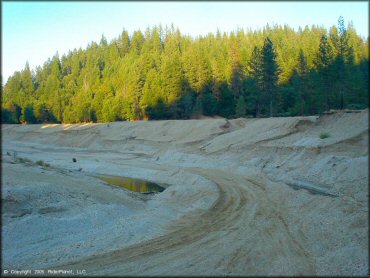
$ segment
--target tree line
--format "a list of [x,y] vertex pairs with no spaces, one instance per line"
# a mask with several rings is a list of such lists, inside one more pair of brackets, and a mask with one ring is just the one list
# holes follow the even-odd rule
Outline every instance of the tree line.
[[295,30],[286,25],[266,26],[262,29],[253,31],[240,29],[229,33],[218,32],[194,38],[181,34],[178,29],[159,26],[146,29],[144,33],[139,30],[130,35],[124,29],[119,37],[108,43],[103,35],[99,43],[93,42],[84,50],[76,49],[61,57],[57,54],[32,71],[27,62],[24,69],[13,74],[2,88],[2,123],[31,123],[54,122],[72,123],[83,122],[103,122],[150,119],[187,119],[202,116],[243,117],[290,116],[319,114],[329,109],[360,109],[368,107],[368,91],[369,59],[368,55],[369,37],[365,40],[359,36],[351,23],[346,26],[341,16],[337,26],[332,26],[329,30],[315,25]]

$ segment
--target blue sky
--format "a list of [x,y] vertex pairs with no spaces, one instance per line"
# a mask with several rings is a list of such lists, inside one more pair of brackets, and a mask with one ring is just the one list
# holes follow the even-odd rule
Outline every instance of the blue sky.
[[222,32],[229,32],[238,28],[251,29],[263,28],[267,24],[287,24],[296,29],[300,26],[310,26],[314,24],[328,28],[336,24],[340,14],[344,17],[346,25],[351,20],[359,35],[368,38],[368,1],[350,2],[228,2],[223,2],[28,2],[2,2],[2,73],[3,83],[17,70],[22,70],[27,60],[32,68],[42,64],[58,51],[60,56],[75,48],[84,48],[92,41],[100,41],[102,34],[109,40],[118,37],[124,27],[131,35],[134,30],[140,29],[143,31],[148,27],[161,24],[170,26],[172,22],[184,34],[188,34],[192,36],[203,35],[211,32],[215,33],[218,27]]

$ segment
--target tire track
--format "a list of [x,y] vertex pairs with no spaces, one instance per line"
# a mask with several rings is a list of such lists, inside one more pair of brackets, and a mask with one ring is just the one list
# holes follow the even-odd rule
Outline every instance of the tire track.
[[218,198],[210,209],[206,212],[185,217],[173,223],[166,234],[157,238],[121,249],[91,256],[77,261],[62,265],[57,267],[64,269],[86,269],[89,275],[164,275],[168,274],[179,275],[258,275],[279,274],[290,275],[314,274],[312,260],[307,253],[299,243],[300,239],[295,238],[290,231],[279,205],[267,196],[263,185],[241,176],[218,170],[199,169],[186,169],[194,174],[200,175],[214,182],[219,194]]

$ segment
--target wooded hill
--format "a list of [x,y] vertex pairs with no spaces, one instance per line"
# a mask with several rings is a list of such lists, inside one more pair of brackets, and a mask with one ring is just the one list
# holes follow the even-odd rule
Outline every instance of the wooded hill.
[[120,36],[108,43],[104,36],[99,43],[93,42],[84,50],[76,49],[61,57],[56,55],[31,72],[28,62],[23,70],[12,75],[2,89],[2,123],[30,123],[53,122],[75,123],[80,122],[105,122],[125,120],[156,119],[186,119],[204,115],[209,116],[218,115],[226,118],[245,116],[261,117],[266,116],[289,116],[318,114],[329,109],[340,109],[344,108],[359,109],[368,107],[369,58],[368,53],[369,39],[363,41],[351,24],[346,27],[341,16],[337,25],[327,30],[319,26],[306,27],[296,31],[288,26],[267,26],[257,31],[239,29],[228,34],[219,32],[193,38],[183,34],[172,26],[168,28],[154,27],[143,32],[135,31],[131,36],[124,30]]

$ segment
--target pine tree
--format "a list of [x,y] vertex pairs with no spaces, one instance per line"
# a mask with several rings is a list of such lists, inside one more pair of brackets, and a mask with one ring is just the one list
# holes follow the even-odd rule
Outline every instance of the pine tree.
[[202,107],[203,114],[208,116],[212,116],[215,114],[217,107],[217,102],[215,98],[212,94],[211,92],[206,92],[201,95]]
[[32,105],[28,105],[22,108],[21,122],[26,123],[36,123],[36,119],[34,115],[33,107]]
[[334,57],[333,50],[330,44],[326,35],[322,35],[320,41],[319,52],[317,53],[317,57],[315,61],[315,65],[319,72],[322,77],[322,81],[318,84],[322,84],[320,94],[325,97],[325,101],[323,101],[323,105],[325,110],[330,109],[330,102],[332,91],[332,82],[331,78],[333,77],[333,65]]
[[320,41],[319,52],[317,53],[317,57],[315,61],[315,65],[319,70],[324,68],[328,68],[333,62],[334,55],[333,54],[333,50],[330,44],[326,35],[322,35]]
[[135,31],[130,42],[130,52],[135,54],[136,55],[140,55],[141,50],[143,46],[145,39],[141,31],[139,30],[140,31]]
[[130,47],[130,41],[128,32],[125,30],[123,30],[120,36],[119,36],[117,44],[120,55],[121,58],[125,56],[129,51]]
[[337,65],[339,82],[340,108],[340,109],[344,109],[344,105],[345,84],[346,78],[345,73],[346,75],[345,66],[345,57],[349,50],[348,41],[348,37],[346,29],[344,24],[344,20],[342,16],[338,18],[339,40],[339,51],[337,59]]
[[241,64],[241,57],[240,48],[239,44],[238,39],[233,32],[230,35],[228,51],[229,53],[228,62],[228,66],[227,70],[229,78],[229,84],[235,100],[240,97],[243,93],[243,88],[242,81],[244,77],[243,70],[243,68]]
[[253,83],[251,87],[251,99],[254,101],[255,105],[255,117],[259,117],[260,113],[261,97],[261,95],[263,91],[263,71],[262,50],[257,46],[255,46],[253,50],[251,58],[248,65],[249,67],[249,71],[248,69],[249,74],[252,79]]
[[25,93],[27,99],[32,101],[32,99],[34,96],[34,82],[32,73],[29,66],[29,63],[27,62],[24,69],[21,74],[21,85]]
[[299,77],[298,86],[299,91],[302,105],[301,106],[301,115],[304,115],[306,110],[306,105],[308,101],[308,80],[309,70],[308,66],[307,59],[302,49],[300,49],[297,68],[297,72]]
[[244,117],[246,115],[246,111],[247,107],[245,100],[243,96],[240,96],[238,100],[236,106],[236,110],[235,108],[236,112],[235,115],[237,118],[242,117]]
[[[163,98],[166,104],[170,105],[179,100],[182,93],[183,75],[183,70],[181,60],[180,43],[178,39],[174,33],[168,33],[164,45],[164,50],[162,54],[162,61],[161,70],[162,82]],[[176,111],[172,111],[175,118],[177,114]]]
[[2,122],[5,123],[12,123],[16,124],[20,122],[20,118],[22,114],[22,108],[19,106],[13,101],[8,101],[10,102],[3,104],[2,110],[5,112],[2,112],[2,117],[3,115]]
[[279,67],[276,61],[276,55],[275,50],[273,44],[269,38],[267,37],[265,40],[262,52],[263,61],[262,66],[262,77],[263,89],[269,101],[269,113],[271,118],[273,115],[273,100],[274,96],[277,92],[277,86],[279,70]]
[[63,111],[61,91],[61,78],[62,80],[61,63],[59,58],[58,53],[53,57],[53,58],[51,66],[51,75],[54,80],[55,83],[50,93],[54,99],[53,103],[54,105],[53,106],[54,114],[57,115],[57,120],[61,122],[63,121]]

